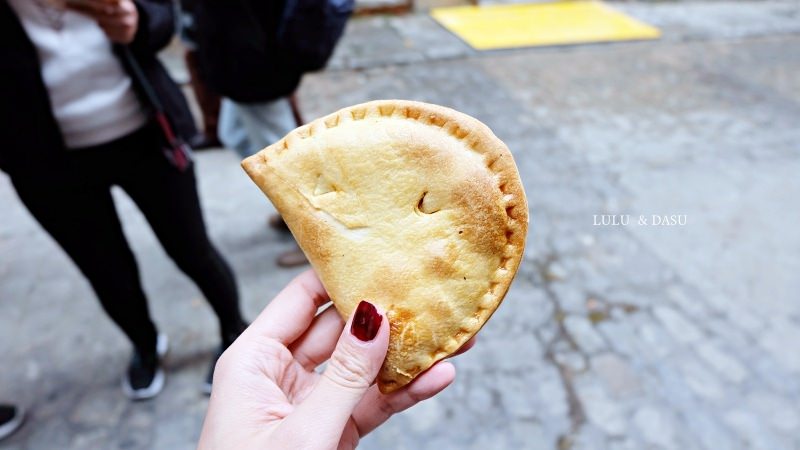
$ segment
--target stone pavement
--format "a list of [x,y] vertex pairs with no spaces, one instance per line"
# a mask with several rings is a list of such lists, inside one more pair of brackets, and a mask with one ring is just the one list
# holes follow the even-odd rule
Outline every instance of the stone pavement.
[[[800,230],[800,125],[800,5],[796,2],[623,4],[665,29],[662,41],[479,53],[474,53],[423,16],[365,18],[353,22],[331,70],[305,78],[299,99],[309,119],[350,104],[377,98],[407,98],[445,104],[482,119],[512,148],[528,194],[532,223],[525,259],[510,293],[471,351],[455,359],[458,379],[446,392],[397,417],[362,441],[364,449],[800,449]],[[167,389],[156,401],[132,404],[122,398],[117,385],[129,353],[123,338],[103,316],[86,283],[17,202],[6,178],[0,181],[0,362],[0,399],[17,400],[31,408],[31,422],[0,448],[21,449],[193,449],[206,404],[198,389],[214,340],[214,319],[197,291],[169,262],[128,197],[115,192],[127,234],[135,250],[156,321],[172,338]],[[252,318],[297,271],[276,268],[273,258],[292,243],[265,228],[268,203],[240,170],[232,153],[215,151],[199,154],[200,188],[211,233],[238,273],[247,315]],[[594,226],[602,214],[631,215],[629,225]],[[652,226],[653,215],[686,215],[686,225]]]

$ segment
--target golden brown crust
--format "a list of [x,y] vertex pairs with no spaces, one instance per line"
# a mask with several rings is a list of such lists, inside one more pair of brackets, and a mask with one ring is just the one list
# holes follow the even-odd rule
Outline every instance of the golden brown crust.
[[486,126],[474,118],[445,107],[411,101],[381,100],[348,107],[298,128],[278,142],[243,161],[242,166],[281,213],[322,280],[341,315],[347,318],[360,300],[366,299],[386,309],[391,327],[389,352],[377,380],[382,393],[401,388],[437,361],[455,352],[483,326],[505,296],[522,258],[528,223],[528,207],[517,169],[508,149]]

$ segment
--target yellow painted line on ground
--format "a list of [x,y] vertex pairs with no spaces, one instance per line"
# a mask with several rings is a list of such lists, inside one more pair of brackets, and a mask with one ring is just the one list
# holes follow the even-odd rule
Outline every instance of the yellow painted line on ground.
[[599,1],[582,1],[578,0],[548,3],[450,7],[432,9],[431,16],[443,26],[477,50],[484,50],[536,46],[558,45],[614,41],[656,39],[661,35],[658,29],[628,16]]

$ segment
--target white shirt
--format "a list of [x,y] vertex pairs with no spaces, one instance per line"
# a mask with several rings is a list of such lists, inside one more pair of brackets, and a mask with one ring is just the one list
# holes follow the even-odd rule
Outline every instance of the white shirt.
[[[16,12],[29,37],[37,49],[44,82],[48,90],[51,106],[67,147],[76,148],[102,144],[131,133],[145,124],[146,118],[141,105],[132,88],[131,80],[112,51],[111,43],[95,21],[89,17],[69,10],[63,11],[47,5],[47,0],[9,0],[9,4]],[[48,12],[51,18],[60,14],[63,25],[60,31],[48,20]]]

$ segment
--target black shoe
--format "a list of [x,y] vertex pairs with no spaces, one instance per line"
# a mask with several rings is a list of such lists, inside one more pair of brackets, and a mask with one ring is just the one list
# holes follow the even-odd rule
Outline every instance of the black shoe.
[[161,361],[168,351],[168,341],[167,336],[163,334],[159,334],[157,338],[156,350],[156,354],[144,355],[135,349],[128,369],[122,381],[122,389],[124,394],[132,400],[142,400],[152,398],[159,394],[162,390],[165,382],[165,375],[162,366]]
[[202,388],[202,392],[206,395],[211,395],[213,379],[216,364],[225,349],[221,346],[215,353],[213,357],[205,379]]
[[202,133],[198,133],[189,139],[189,143],[190,147],[194,150],[201,150],[213,148],[220,148],[224,146],[217,137],[209,137]]
[[292,250],[286,251],[280,254],[276,260],[277,265],[281,267],[288,268],[300,266],[310,264],[306,256],[302,250],[298,246],[296,248]]
[[215,353],[213,357],[201,390],[206,396],[211,394],[213,378],[216,365],[218,360],[224,352],[238,337],[248,326],[248,323],[242,322],[235,331],[232,332],[223,339],[223,342]]
[[19,407],[8,405],[0,405],[0,441],[12,434],[21,427],[25,419],[25,415],[24,410]]

